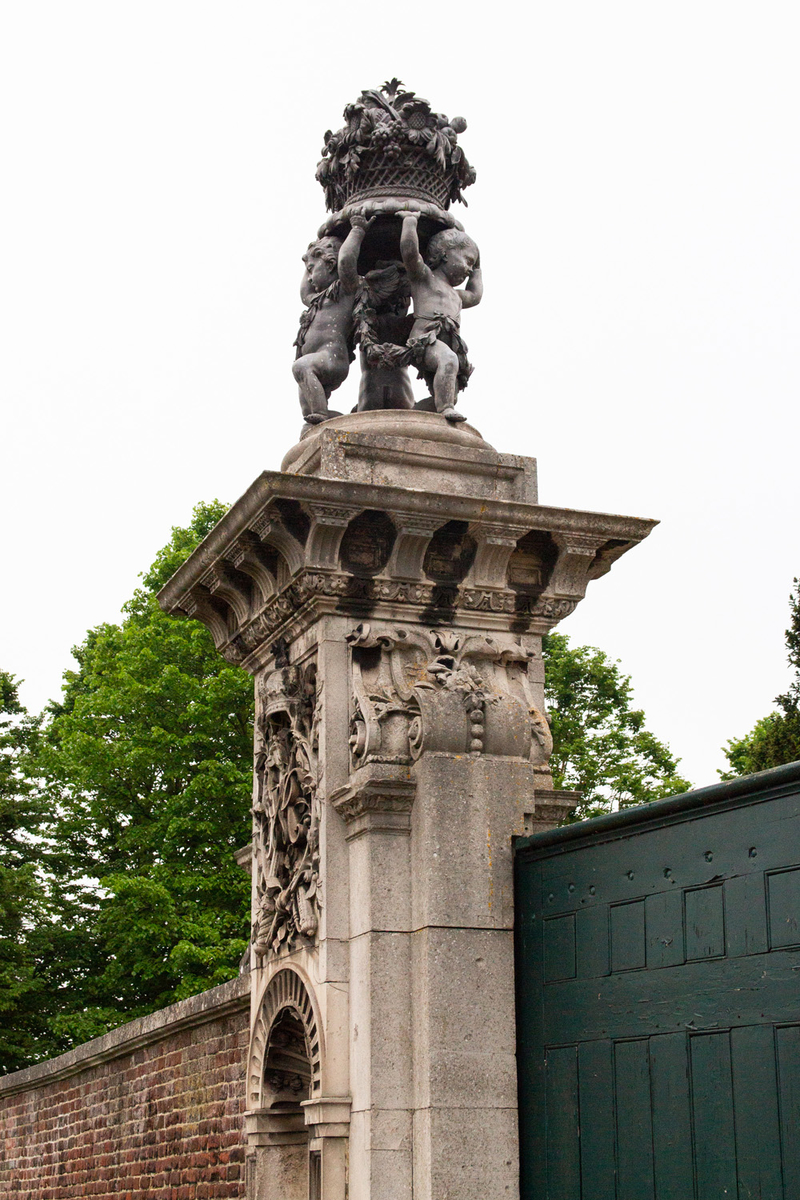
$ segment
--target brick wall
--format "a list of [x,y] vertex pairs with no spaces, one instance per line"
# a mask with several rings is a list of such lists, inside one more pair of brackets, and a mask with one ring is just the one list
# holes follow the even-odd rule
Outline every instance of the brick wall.
[[249,977],[243,977],[119,1028],[60,1057],[0,1079],[0,1197],[23,1197],[27,1200],[73,1200],[84,1197],[121,1200],[191,1200],[244,1197],[244,1140],[245,1076],[249,1023]]

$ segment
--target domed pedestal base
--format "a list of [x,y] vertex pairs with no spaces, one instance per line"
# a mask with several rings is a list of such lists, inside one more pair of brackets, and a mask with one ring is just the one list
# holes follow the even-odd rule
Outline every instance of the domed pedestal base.
[[378,484],[533,503],[538,503],[536,459],[499,453],[469,423],[452,424],[439,414],[419,411],[375,410],[335,417],[311,429],[285,456],[280,470],[285,473]]

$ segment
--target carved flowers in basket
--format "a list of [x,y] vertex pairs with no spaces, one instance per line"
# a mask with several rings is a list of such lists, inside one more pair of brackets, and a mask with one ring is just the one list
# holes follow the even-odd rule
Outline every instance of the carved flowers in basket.
[[[443,114],[432,112],[429,102],[404,89],[398,79],[391,79],[379,89],[366,89],[357,102],[347,105],[344,111],[345,126],[337,132],[326,131],[317,177],[325,190],[327,207],[332,211],[341,208],[358,185],[357,178],[363,174],[365,186],[371,184],[368,176],[394,163],[407,168],[409,182],[413,182],[419,171],[418,153],[430,158],[441,176],[447,178],[447,203],[462,199],[462,189],[475,182],[475,173],[457,143],[457,136],[466,129],[466,121],[459,116],[450,120]],[[402,187],[401,170],[394,184]]]

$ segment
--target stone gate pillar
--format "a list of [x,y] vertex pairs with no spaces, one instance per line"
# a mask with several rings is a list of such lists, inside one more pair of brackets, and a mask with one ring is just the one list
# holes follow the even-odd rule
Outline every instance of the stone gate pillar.
[[507,1200],[518,1192],[513,949],[512,838],[561,820],[575,801],[554,789],[548,765],[551,744],[543,693],[542,635],[575,609],[589,583],[650,531],[651,521],[540,506],[534,460],[497,452],[467,425],[455,427],[435,413],[373,411],[328,420],[288,453],[281,472],[263,473],[162,590],[161,604],[207,624],[222,655],[253,673],[256,693],[252,873],[252,1035],[247,1077],[250,1200],[442,1200]]

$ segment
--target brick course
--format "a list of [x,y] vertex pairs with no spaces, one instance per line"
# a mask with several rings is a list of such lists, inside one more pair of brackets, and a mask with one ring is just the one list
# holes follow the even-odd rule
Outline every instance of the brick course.
[[244,1197],[244,1143],[245,1075],[249,1028],[249,978],[243,977],[127,1025],[55,1059],[0,1079],[0,1196],[40,1200],[74,1200],[79,1197],[122,1200],[216,1200]]

